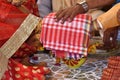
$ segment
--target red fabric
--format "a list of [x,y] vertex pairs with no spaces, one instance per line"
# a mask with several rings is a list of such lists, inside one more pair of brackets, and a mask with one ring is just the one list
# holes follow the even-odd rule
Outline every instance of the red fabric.
[[36,77],[36,80],[45,80],[43,78],[46,73],[48,69],[48,68],[41,66],[36,66],[38,67],[34,66],[26,66],[22,64],[21,65],[18,61],[14,60],[11,58],[9,61],[8,66],[9,64],[8,68],[8,72],[7,70],[2,80],[11,80],[9,79],[16,80],[29,80],[27,79],[31,80],[35,80]]
[[18,9],[14,6],[10,4],[0,1],[0,48],[4,43],[5,42],[6,42],[16,30],[20,25],[25,18],[26,18],[28,14],[25,14]]
[[[23,57],[28,56],[36,51],[34,48],[34,47],[28,45],[24,43],[21,47],[12,57],[12,58],[9,59],[8,68],[8,69],[5,73],[2,79],[3,80],[45,80],[44,77],[45,73],[46,74],[48,70],[48,68],[41,66],[36,67],[38,68],[31,66],[26,66],[20,63],[20,62]],[[18,28],[27,16],[29,14],[25,14],[18,9],[16,7],[1,0],[0,1],[0,47],[5,43]],[[17,59],[14,58],[16,57]]]
[[12,56],[13,57],[9,59],[8,68],[8,69],[5,73],[5,74],[2,79],[3,80],[11,80],[9,79],[16,80],[23,80],[27,79],[32,80],[45,80],[43,78],[45,74],[47,74],[49,70],[47,67],[41,66],[26,66],[22,64],[21,63],[22,58],[26,57],[24,56],[29,56],[29,55],[34,53],[35,49],[34,51],[34,47],[30,46],[26,44],[23,44],[19,50]]
[[39,16],[38,5],[37,7],[36,0],[26,0],[28,1],[23,4],[23,5],[27,7],[30,11],[31,13],[37,16]]
[[[20,25],[25,18],[26,18],[28,14],[26,14],[22,12],[16,7],[12,5],[5,0],[0,0],[0,48],[9,38],[16,30]],[[31,14],[32,13],[38,16],[38,10],[36,5],[35,0],[27,0],[27,2],[23,4],[30,10]]]
[[54,17],[55,13],[52,13],[50,14],[43,19],[42,23],[41,42],[42,42],[44,47],[54,50],[66,51],[64,53],[68,52],[76,54],[78,54],[79,57],[79,54],[82,54],[86,56],[87,54],[87,49],[88,45],[89,37],[91,22],[92,20],[90,16],[86,14],[81,14],[75,17],[73,21],[71,22],[66,21],[64,24],[62,24],[59,22],[55,22]]
[[36,52],[36,48],[33,46],[29,46],[28,44],[24,43],[16,52],[12,57],[17,58],[23,58],[32,54]]

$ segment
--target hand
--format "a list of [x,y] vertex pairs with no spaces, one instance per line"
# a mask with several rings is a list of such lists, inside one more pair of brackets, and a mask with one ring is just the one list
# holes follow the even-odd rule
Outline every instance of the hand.
[[83,8],[79,5],[76,5],[69,7],[58,11],[55,16],[57,16],[54,18],[58,20],[56,21],[62,20],[62,22],[63,24],[66,20],[71,21],[72,21],[75,16],[81,13],[84,13],[85,12]]
[[117,45],[117,39],[118,31],[118,27],[114,27],[114,28],[107,29],[104,33],[103,39],[104,45],[105,48],[108,49],[115,48]]

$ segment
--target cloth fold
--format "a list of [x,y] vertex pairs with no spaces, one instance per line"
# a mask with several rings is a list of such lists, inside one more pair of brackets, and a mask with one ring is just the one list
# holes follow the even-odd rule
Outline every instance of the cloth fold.
[[[64,56],[67,57],[68,54],[70,56],[68,57],[73,57],[73,59],[76,55],[80,55],[87,56],[87,50],[90,34],[90,29],[92,21],[92,20],[91,16],[90,16],[86,14],[81,14],[76,16],[72,22],[70,22],[66,21],[63,25],[61,22],[60,20],[60,22],[56,22],[54,18],[55,14],[56,13],[52,13],[50,14],[44,18],[42,24],[41,41],[42,42],[44,47],[55,51],[59,53],[59,54],[61,53],[57,51],[63,51]],[[74,56],[71,56],[70,53],[75,54]],[[77,58],[80,58],[80,56],[77,56]],[[56,52],[55,54],[57,54]],[[58,57],[60,57],[59,55]]]

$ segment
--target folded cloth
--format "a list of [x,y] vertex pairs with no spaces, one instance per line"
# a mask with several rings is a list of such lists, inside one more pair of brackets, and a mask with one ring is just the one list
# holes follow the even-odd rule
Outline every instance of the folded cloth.
[[[64,51],[65,56],[67,57],[69,55],[70,58],[71,56],[70,52],[71,53],[76,55],[75,56],[78,58],[81,56],[78,55],[82,55],[87,56],[87,51],[88,43],[90,35],[90,28],[92,21],[92,20],[91,16],[90,16],[86,14],[81,14],[76,16],[72,22],[65,21],[64,25],[63,23],[62,25],[60,20],[60,22],[56,22],[54,18],[55,14],[56,13],[52,13],[50,14],[43,19],[42,26],[41,39],[40,39],[43,44],[44,47],[56,51],[58,50],[58,52],[60,51]],[[74,56],[73,57],[74,59]]]

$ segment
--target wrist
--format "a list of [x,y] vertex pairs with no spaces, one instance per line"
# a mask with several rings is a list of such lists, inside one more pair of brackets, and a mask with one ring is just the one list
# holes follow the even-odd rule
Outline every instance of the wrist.
[[79,5],[83,8],[84,12],[87,12],[89,9],[88,2],[87,4],[86,0],[82,0],[84,1],[77,2],[77,5]]

